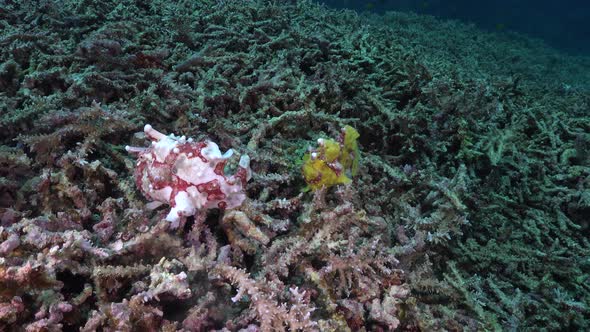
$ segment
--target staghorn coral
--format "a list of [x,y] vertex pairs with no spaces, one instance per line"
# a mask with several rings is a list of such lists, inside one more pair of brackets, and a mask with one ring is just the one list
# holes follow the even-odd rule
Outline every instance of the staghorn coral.
[[[292,297],[292,304],[289,306],[277,303],[273,298],[273,290],[266,290],[264,283],[257,282],[249,278],[248,274],[243,271],[229,266],[219,265],[212,271],[221,277],[227,279],[238,288],[238,293],[230,299],[234,302],[238,302],[242,297],[247,295],[252,300],[252,309],[260,322],[261,331],[315,331],[317,323],[311,320],[311,314],[315,309],[306,303],[305,291],[300,292],[297,287],[288,289]],[[280,290],[279,285],[271,285],[271,287]]]
[[[588,329],[588,245],[584,235],[588,228],[588,126],[587,59],[565,57],[523,37],[483,33],[469,26],[409,14],[391,13],[379,17],[326,9],[306,1],[116,1],[65,2],[12,1],[0,10],[0,283],[0,330],[34,328],[72,330],[255,331],[267,326],[289,327],[278,319],[289,317],[291,328],[311,327],[326,331],[396,330]],[[124,145],[142,146],[146,137],[139,131],[145,122],[166,132],[194,133],[196,141],[214,141],[223,147],[233,147],[250,156],[253,175],[243,193],[248,197],[239,208],[222,211],[215,208],[184,218],[174,230],[165,220],[167,211],[148,209],[132,178],[136,162],[125,153]],[[300,161],[308,145],[319,137],[337,137],[345,124],[357,128],[364,159],[352,187],[344,185],[305,193]],[[255,301],[247,296],[231,301],[240,286],[245,293],[259,291],[261,304],[270,304],[281,316],[270,322],[259,316]]]

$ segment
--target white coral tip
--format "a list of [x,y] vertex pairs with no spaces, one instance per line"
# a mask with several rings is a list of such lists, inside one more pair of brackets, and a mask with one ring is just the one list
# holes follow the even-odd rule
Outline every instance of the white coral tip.
[[239,166],[243,168],[249,168],[250,163],[250,159],[248,155],[242,155],[240,158],[239,162]]

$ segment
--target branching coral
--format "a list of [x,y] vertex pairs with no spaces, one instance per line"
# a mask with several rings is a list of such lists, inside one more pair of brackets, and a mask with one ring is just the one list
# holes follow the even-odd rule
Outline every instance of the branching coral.
[[[305,296],[305,291],[300,291],[295,287],[289,289],[292,299],[292,303],[288,306],[284,304],[278,304],[273,297],[272,290],[267,290],[263,283],[257,282],[253,280],[244,271],[231,267],[221,265],[212,270],[220,276],[227,279],[238,288],[238,293],[232,299],[233,302],[240,301],[246,294],[252,303],[252,309],[260,322],[261,331],[313,331],[317,330],[316,323],[311,320],[311,314],[315,309],[309,306],[308,301]],[[273,288],[278,288],[276,284]]]
[[[443,22],[413,14],[389,13],[379,17],[326,9],[309,1],[159,1],[45,2],[9,1],[0,13],[0,308],[0,330],[68,330],[255,331],[274,329],[343,331],[528,329],[589,330],[588,267],[587,219],[590,209],[588,158],[588,92],[588,59],[561,56],[534,42],[498,34],[486,34],[455,22]],[[172,206],[179,228],[164,220],[170,212],[147,207],[141,193],[152,195],[149,185],[156,176],[165,175],[169,186],[180,190],[176,166],[192,158],[190,166],[204,166],[181,150],[185,147],[217,160],[205,170],[222,184],[231,179],[230,170],[239,170],[228,188],[239,189],[224,209],[215,187],[202,188],[202,198],[182,207],[171,194],[155,200]],[[339,185],[306,192],[301,160],[311,139],[338,136],[345,125],[356,127],[362,136],[351,135],[363,149],[363,167],[350,186],[340,175],[353,175],[357,159],[352,141],[323,139],[311,176],[332,171]],[[140,161],[139,189],[132,183],[137,161],[125,153],[124,145],[143,146],[146,138],[140,127],[149,122],[164,132],[193,133],[195,145],[148,130],[154,145],[136,151],[147,160]],[[237,149],[251,157],[252,178],[245,187],[244,167],[209,143]],[[170,162],[158,170],[156,147],[169,152]]]

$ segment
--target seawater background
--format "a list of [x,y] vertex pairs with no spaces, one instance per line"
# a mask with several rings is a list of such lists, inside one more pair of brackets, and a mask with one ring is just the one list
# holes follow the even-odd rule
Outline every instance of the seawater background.
[[359,0],[318,0],[332,8],[347,8],[362,11],[368,10],[379,13],[389,10],[402,11],[410,11],[422,14],[426,14],[448,19],[456,19],[466,22],[471,22],[484,29],[494,31],[513,31],[523,33],[533,37],[542,39],[552,46],[570,54],[579,55],[590,55],[590,1],[584,0],[568,0],[564,1],[514,0],[481,1],[465,0],[375,0],[366,1]]

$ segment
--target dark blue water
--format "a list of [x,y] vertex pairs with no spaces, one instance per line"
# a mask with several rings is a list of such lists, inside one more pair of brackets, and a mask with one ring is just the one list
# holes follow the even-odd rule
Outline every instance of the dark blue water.
[[432,15],[443,18],[454,19],[472,23],[484,29],[494,31],[503,30],[519,32],[542,39],[550,45],[567,53],[581,55],[590,55],[590,0],[567,0],[563,1],[541,0],[505,0],[485,1],[463,0],[370,0],[366,1],[356,0],[318,0],[318,2],[337,8],[348,8],[360,11],[368,10],[379,13],[387,10],[406,11]]

